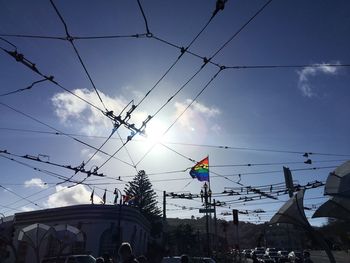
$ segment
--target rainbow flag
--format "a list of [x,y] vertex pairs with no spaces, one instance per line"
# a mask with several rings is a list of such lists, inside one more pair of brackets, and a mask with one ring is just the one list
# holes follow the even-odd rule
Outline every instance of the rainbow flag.
[[195,166],[191,168],[190,173],[191,177],[193,178],[197,178],[197,180],[202,181],[208,181],[209,183],[209,157],[206,157],[195,165]]

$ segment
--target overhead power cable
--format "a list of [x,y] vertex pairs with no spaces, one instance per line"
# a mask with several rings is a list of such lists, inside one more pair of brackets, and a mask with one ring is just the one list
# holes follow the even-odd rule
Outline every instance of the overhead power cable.
[[143,9],[142,4],[141,6],[140,0],[137,0],[138,5],[141,12],[142,16],[144,20],[146,30],[147,34],[150,34],[149,26],[148,25],[148,21]]
[[[35,64],[26,58],[25,58],[23,54],[17,52],[17,48],[13,51],[8,50],[4,48],[0,47],[0,49],[12,57],[18,62],[24,65],[31,70],[42,77],[46,79],[55,85],[60,88],[86,103],[100,112],[104,115],[106,115],[104,111],[89,101],[76,94],[63,86],[56,81],[55,81],[53,76],[49,76],[45,75],[37,68],[36,64]],[[4,40],[1,38],[0,38],[0,39]]]
[[[0,101],[0,105],[1,105],[26,117],[34,121],[51,129],[61,134],[74,140],[75,141],[88,147],[95,150],[98,150],[98,148],[87,143],[69,134],[67,134],[48,124],[41,121],[34,117],[30,116],[30,115],[19,110]],[[113,158],[127,165],[132,166],[134,165],[132,165],[114,156],[110,158]],[[100,150],[99,150],[99,152],[105,154],[103,155],[112,156],[108,153],[104,151]]]
[[[264,4],[255,14],[234,33],[216,52],[208,59],[204,58],[202,66],[176,91],[155,113],[152,117],[153,117],[159,113],[178,93],[182,91],[182,89],[190,83],[203,69],[207,64],[207,63],[224,49],[228,44],[230,42],[236,37],[237,37],[239,33],[243,31],[244,28],[268,6],[268,4],[272,2],[272,0],[270,0]],[[190,107],[195,100],[195,99],[199,97],[202,93],[208,86],[217,76],[225,67],[220,67],[219,71],[218,71],[204,87],[196,96],[192,101],[188,107],[179,115],[179,118],[184,114],[186,110]],[[135,164],[138,165],[145,157],[150,151],[154,148],[155,144],[146,152],[146,154]],[[167,131],[174,125],[177,120],[177,118],[175,121]]]
[[0,93],[0,97],[2,97],[10,95],[17,93],[18,93],[32,89],[36,84],[41,83],[45,81],[47,81],[46,77],[45,79],[40,80],[36,81],[35,80],[32,84],[25,88],[22,88],[12,91],[1,94]]
[[[75,180],[71,180],[66,176],[50,171],[33,166],[10,157],[5,156],[1,154],[0,153],[0,157],[4,158],[26,167],[34,170],[38,172],[43,173],[50,176],[66,182],[70,182],[75,184],[72,186],[67,187],[70,188],[77,185],[77,184],[81,184],[86,186],[92,189],[90,185],[92,185],[91,184],[80,182]],[[29,201],[27,202],[32,203],[45,198],[51,195],[52,194],[50,194],[33,201],[32,201],[27,198],[23,197],[19,197],[24,200]],[[103,188],[94,185],[97,189],[105,191],[107,189]],[[16,202],[9,204],[8,207],[10,209],[17,209],[15,208],[10,208],[10,206],[17,202],[16,200]],[[122,181],[119,179],[115,178],[113,179],[117,180]],[[107,190],[107,192],[111,192],[112,194],[112,191]]]
[[50,161],[46,161],[42,160],[39,156],[29,155],[28,154],[24,155],[20,155],[8,152],[7,150],[1,150],[0,148],[0,154],[2,154],[17,157],[19,158],[37,162],[45,164],[62,168],[74,171],[76,175],[78,172],[86,174],[89,177],[93,175],[94,176],[105,177],[106,175],[102,173],[96,173],[98,172],[94,169],[90,170],[85,170],[85,166],[84,163],[78,166],[74,167],[70,165],[64,165],[55,163]]
[[77,55],[78,59],[84,70],[89,80],[99,99],[105,109],[107,113],[108,111],[102,99],[100,94],[97,89],[94,82],[91,77],[91,76],[86,67],[78,50],[73,41],[74,40],[69,33],[67,25],[63,17],[54,3],[53,0],[50,0],[50,2],[55,11],[63,25],[65,30],[66,35],[66,39],[72,46],[76,55]]
[[[179,49],[181,53],[177,58],[171,65],[157,81],[138,103],[135,108],[137,108],[150,94],[170,72],[180,60],[183,56],[205,30],[209,25],[218,12],[219,11],[214,11],[212,16],[210,18],[206,23],[196,35],[186,47],[179,47]],[[147,23],[147,20],[145,16],[141,5],[139,1],[139,0],[138,1],[139,5],[145,21],[147,32],[148,37],[151,37],[157,39],[149,30]]]
[[0,47],[0,49],[7,53],[17,61],[29,68],[36,73],[54,84],[62,89],[78,98],[97,110],[110,119],[114,124],[114,128],[116,129],[122,125],[123,125],[132,132],[133,135],[138,134],[142,134],[149,119],[145,120],[140,128],[136,128],[134,124],[127,123],[130,118],[132,116],[130,115],[133,110],[135,106],[133,104],[131,109],[127,112],[125,117],[122,120],[121,116],[115,116],[113,111],[105,111],[99,108],[87,100],[71,91],[63,86],[57,82],[53,80],[55,78],[52,76],[47,76],[40,72],[34,63],[25,58],[24,55],[17,52],[17,47],[10,42],[0,37],[0,39],[6,42],[11,44],[15,49],[14,51],[10,51],[4,48]]
[[[72,36],[70,37],[74,40],[88,40],[109,39],[130,38],[142,38],[146,37],[146,33],[135,33],[137,34],[121,35],[110,35],[92,36],[94,35],[86,36]],[[13,34],[0,34],[0,37],[5,37],[26,38],[39,39],[58,40],[67,41],[67,37],[65,36],[54,36],[34,35]]]
[[27,201],[36,206],[40,208],[42,208],[41,206],[25,197],[22,196],[8,188],[5,187],[1,185],[0,186],[1,189],[2,187],[5,191],[9,192],[14,195]]
[[[247,147],[228,146],[220,145],[199,144],[180,142],[163,141],[165,142],[160,143],[165,146],[168,145],[176,145],[194,147],[213,148],[227,150],[235,150],[252,151],[271,152],[291,154],[303,154],[307,153],[309,155],[314,155],[335,156],[342,157],[350,156],[350,154],[331,153],[321,152],[299,151],[294,151],[275,149]],[[24,129],[16,128],[4,127],[0,127],[0,130],[4,130],[22,132],[43,134],[56,135],[65,135],[58,132],[54,132],[39,130]],[[98,139],[107,139],[107,136],[88,135],[73,133],[65,133],[77,137],[93,138]],[[144,142],[144,140],[133,139],[134,142]],[[119,138],[113,138],[112,136],[111,140],[122,140]],[[327,162],[327,160],[319,160],[315,162]],[[343,161],[341,160],[329,160],[330,161]],[[251,164],[256,166],[257,164]],[[249,166],[249,164],[246,165]],[[242,164],[237,164],[240,165]]]
[[[204,59],[203,64],[184,84],[161,106],[153,115],[149,115],[143,123],[144,124],[148,123],[151,119],[155,117],[165,106],[171,102],[173,98],[187,86],[203,69],[210,60]],[[135,134],[131,134],[131,136],[129,136],[127,141],[113,154],[111,155],[113,156],[119,152],[129,141],[131,141]],[[205,88],[209,85],[224,68],[220,68],[220,69],[205,86],[199,95],[203,92]],[[108,158],[100,167],[105,165],[111,158]],[[198,36],[198,34],[195,38],[195,40]],[[214,14],[211,19],[215,16]],[[139,162],[135,164],[138,165]],[[200,34],[204,29],[199,33]],[[210,20],[208,23],[209,24]]]

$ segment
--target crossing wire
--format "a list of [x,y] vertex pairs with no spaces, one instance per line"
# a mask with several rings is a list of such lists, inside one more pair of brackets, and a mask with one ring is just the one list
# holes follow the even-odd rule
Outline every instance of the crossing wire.
[[[9,157],[1,155],[0,153],[0,157],[4,158],[17,163],[28,168],[30,168],[34,170],[56,178],[60,180],[64,180],[68,182],[71,182],[75,184],[74,186],[77,184],[81,184],[86,186],[90,188],[91,190],[91,184],[83,183],[79,183],[78,181],[72,180],[71,180],[66,176],[50,171],[36,167]],[[28,197],[22,197],[18,196],[23,200],[25,200],[33,204],[37,201],[45,198],[51,195],[52,194],[49,194],[45,196],[40,198],[33,201],[29,200]],[[94,186],[98,189],[101,190],[106,190],[106,189],[96,186]],[[17,203],[17,201],[6,206],[8,206],[9,207],[15,203]],[[111,191],[107,190],[107,192],[113,193],[113,191]],[[10,208],[13,209],[19,208],[17,207],[15,208]],[[63,188],[62,190],[66,189],[67,188]],[[0,187],[4,188],[1,185],[0,186]],[[58,192],[60,191],[56,191],[56,193]],[[67,187],[70,188],[72,187]],[[23,205],[19,206],[20,207]]]
[[[195,78],[203,69],[207,64],[212,59],[224,49],[234,38],[238,36],[239,33],[243,31],[243,29],[267,7],[272,1],[273,0],[269,0],[245,23],[213,54],[209,59],[204,59],[204,64],[189,78],[187,82],[178,89],[173,96],[170,97],[167,102],[160,107],[153,116],[153,117],[159,113],[177,94]],[[196,96],[194,100],[192,100],[188,107],[179,115],[179,119],[194,102],[204,91],[208,86],[217,76],[223,69],[226,69],[224,67],[220,67],[219,71],[215,74],[212,78]],[[155,144],[151,146],[150,150],[146,152],[146,153],[137,163],[137,165],[148,155],[150,151],[154,148]],[[175,124],[178,119],[175,120],[175,121],[167,131]]]
[[[209,61],[222,51],[224,47],[236,37],[244,28],[268,6],[268,4],[272,2],[272,0],[270,0],[262,6],[247,22],[240,27],[240,29],[213,54],[210,59],[206,59],[204,60],[202,65],[185,83],[154,113],[151,117],[151,119],[155,117],[165,106],[171,102],[173,98],[187,86],[198,74],[202,71]],[[206,88],[216,77],[224,68],[222,67],[212,78],[205,86],[203,91],[201,91],[199,95],[203,92]],[[112,156],[113,156],[119,152],[129,141],[128,139],[120,148],[118,148]],[[104,165],[112,159],[108,158],[99,168]],[[138,162],[135,164],[137,165],[140,163]]]
[[[36,118],[31,116],[30,115],[19,110],[0,101],[0,105],[1,105],[26,117],[34,121],[51,129],[63,135],[72,139],[77,142],[90,148],[96,150],[98,150],[98,148],[87,143],[69,134],[67,134],[48,124],[43,122]],[[112,157],[111,156],[110,154],[104,151],[100,150],[99,151],[99,152],[111,157],[125,164],[130,166],[134,166],[133,165],[118,158],[114,156]]]
[[3,186],[0,183],[0,188],[1,188],[10,193],[29,202],[34,205],[40,208],[42,208],[41,206],[25,197],[22,196],[8,188]]
[[0,93],[0,97],[4,97],[10,95],[22,92],[32,89],[36,84],[41,83],[47,81],[46,77],[45,79],[40,80],[36,81],[35,80],[32,84],[25,88],[22,88],[12,91],[1,94]]
[[[133,111],[143,103],[143,102],[150,94],[159,84],[168,74],[175,66],[179,61],[185,53],[185,51],[191,47],[192,45],[204,31],[218,12],[214,12],[214,13],[204,26],[181,53],[178,57],[173,63],[165,72],[161,77],[145,95],[132,110]],[[147,19],[141,4],[139,0],[137,0],[139,7],[144,19],[147,33],[148,36],[152,36],[149,29]],[[107,142],[111,137],[112,136],[109,136],[99,149],[101,149]],[[126,142],[122,142],[122,147],[120,148],[126,147],[126,145],[129,141],[128,139]],[[164,108],[162,106],[152,117],[153,118],[156,114]],[[109,161],[109,158],[106,162],[102,163],[103,164],[98,167],[100,168],[105,165],[105,163]],[[115,153],[116,155],[119,151],[119,148]],[[136,168],[138,164],[134,164],[135,169]],[[127,152],[130,158],[131,157],[128,151]],[[179,91],[180,93],[181,88],[176,94],[176,96]],[[95,151],[94,155],[97,153]],[[89,161],[92,159],[90,157]],[[167,103],[163,105],[165,106]]]
[[[17,48],[15,45],[15,51],[10,51],[2,47],[0,47],[0,49],[12,57],[18,62],[24,65],[40,76],[46,79],[52,83],[56,86],[74,96],[85,103],[86,103],[100,112],[104,115],[106,115],[104,111],[95,105],[91,102],[80,96],[76,94],[62,85],[55,81],[53,76],[47,76],[40,72],[36,65],[24,57],[24,55],[17,52]],[[1,37],[0,39],[10,43],[9,41],[5,40]],[[12,42],[11,45],[13,45]]]
[[[303,154],[307,153],[309,155],[315,155],[334,156],[343,157],[350,156],[350,154],[331,153],[321,152],[299,151],[282,150],[278,149],[257,148],[243,147],[231,146],[219,145],[199,144],[180,142],[176,142],[166,141],[161,143],[165,148],[167,144],[168,145],[176,145],[194,147],[213,148],[227,150],[236,150],[251,151],[270,152],[290,154]],[[0,127],[0,130],[5,130],[21,132],[33,133],[53,135],[59,135],[57,136],[64,135],[58,132],[43,131],[41,130],[22,129],[18,128]],[[106,139],[109,137],[103,136],[92,135],[88,135],[73,133],[65,133],[77,137],[93,138],[98,139]],[[134,139],[133,142],[143,142],[143,140]],[[112,136],[111,140],[120,140],[120,138],[113,138]],[[330,161],[343,161],[341,160],[329,160]],[[243,164],[237,164],[239,165],[246,166]],[[252,166],[259,164],[251,164]],[[317,162],[322,162],[321,160]],[[264,163],[260,165],[265,165]],[[327,160],[323,160],[326,162]],[[246,165],[249,166],[249,164]]]
[[[199,37],[202,34],[212,21],[218,12],[213,11],[215,12],[213,14],[210,18],[197,34],[186,47],[181,47],[179,48],[181,52],[181,53],[177,58],[171,65],[157,81],[138,103],[135,108],[137,108],[150,94],[160,83],[169,73],[176,65],[180,60],[183,56],[195,42]],[[144,18],[147,30],[148,37],[154,38],[157,39],[151,32],[150,34],[147,24],[147,20],[145,16],[141,5],[139,1],[139,0],[138,1],[139,5]]]
[[64,27],[67,39],[73,48],[76,55],[86,74],[89,80],[99,99],[105,109],[107,113],[108,111],[102,99],[100,94],[97,89],[93,80],[85,65],[81,56],[78,50],[73,41],[75,39],[71,38],[70,34],[68,30],[68,27],[63,17],[54,3],[53,0],[50,0],[50,2],[55,11],[58,16]]

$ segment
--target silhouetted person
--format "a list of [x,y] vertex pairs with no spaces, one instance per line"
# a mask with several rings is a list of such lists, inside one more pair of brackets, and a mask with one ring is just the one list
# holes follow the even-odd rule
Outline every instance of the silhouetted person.
[[182,255],[181,258],[181,263],[189,263],[189,257],[186,255]]
[[147,260],[146,256],[142,255],[138,257],[137,260],[139,263],[148,263],[148,258]]
[[118,251],[118,252],[120,259],[121,263],[138,263],[138,262],[135,257],[132,253],[132,249],[130,244],[127,242],[123,242],[125,243],[122,243]]
[[97,258],[96,259],[96,263],[104,263],[105,262],[103,258],[101,257]]

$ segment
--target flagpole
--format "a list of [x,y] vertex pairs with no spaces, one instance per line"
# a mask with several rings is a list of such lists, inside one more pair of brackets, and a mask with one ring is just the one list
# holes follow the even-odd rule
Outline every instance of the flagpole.
[[[207,221],[208,232],[208,249],[210,250],[209,252],[209,256],[211,256],[211,241],[210,237],[211,227],[210,227],[212,222],[211,217],[212,219],[212,214],[213,213],[209,212],[209,218],[207,213],[207,220],[210,222],[208,223]],[[209,159],[209,154],[207,154],[208,164],[208,193],[206,194],[209,194],[209,208],[208,206],[208,202],[206,209],[211,209],[211,191],[210,176]],[[210,220],[208,219],[210,218]]]

